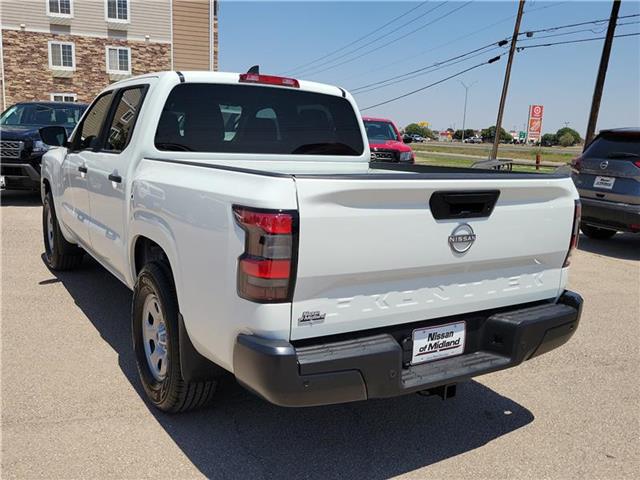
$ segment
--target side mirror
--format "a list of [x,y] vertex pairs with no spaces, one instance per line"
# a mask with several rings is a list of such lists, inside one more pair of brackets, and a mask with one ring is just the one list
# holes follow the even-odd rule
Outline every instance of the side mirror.
[[39,129],[39,133],[42,140],[45,144],[52,146],[68,146],[67,133],[65,128],[61,126],[48,126]]
[[413,142],[413,138],[411,136],[405,135],[403,137],[403,142],[406,144],[412,143]]

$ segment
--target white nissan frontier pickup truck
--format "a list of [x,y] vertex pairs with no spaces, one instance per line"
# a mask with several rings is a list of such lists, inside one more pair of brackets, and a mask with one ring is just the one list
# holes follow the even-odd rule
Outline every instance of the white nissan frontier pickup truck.
[[42,166],[43,230],[46,263],[53,270],[73,269],[86,252],[133,291],[131,315],[133,346],[142,385],[152,404],[165,411],[183,411],[209,403],[225,372],[231,372],[242,385],[269,401],[282,406],[310,406],[388,397],[415,392],[452,396],[457,382],[513,366],[564,344],[576,330],[581,315],[582,297],[565,289],[571,252],[576,246],[580,213],[579,197],[569,176],[372,162],[363,122],[352,95],[338,87],[257,73],[165,72],[135,77],[110,85],[92,102],[68,140],[62,127],[44,127],[40,132],[46,144],[59,146],[46,153]]

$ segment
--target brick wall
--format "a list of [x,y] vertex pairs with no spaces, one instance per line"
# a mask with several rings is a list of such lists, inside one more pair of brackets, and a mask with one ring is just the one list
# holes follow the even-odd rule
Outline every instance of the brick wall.
[[213,21],[213,44],[214,52],[213,71],[219,71],[219,39],[218,18],[216,14]]
[[[19,101],[50,100],[50,93],[75,93],[79,102],[89,103],[98,92],[112,82],[106,72],[106,46],[125,46],[131,48],[131,66],[133,75],[171,69],[171,49],[170,44],[139,41],[131,41],[70,35],[8,30],[2,30],[4,64],[6,107]],[[75,55],[76,69],[70,78],[54,77],[48,66],[48,44],[50,40],[75,42]]]

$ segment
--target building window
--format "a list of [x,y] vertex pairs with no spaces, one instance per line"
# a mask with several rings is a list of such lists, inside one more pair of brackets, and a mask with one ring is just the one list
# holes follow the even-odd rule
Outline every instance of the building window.
[[56,70],[75,70],[75,47],[73,43],[69,42],[57,42],[51,41],[48,42],[49,48],[49,68]]
[[73,4],[72,0],[45,0],[47,7],[47,15],[51,16],[62,17],[73,17]]
[[73,93],[52,93],[50,96],[51,101],[58,102],[76,102],[77,100],[77,95]]
[[106,49],[107,73],[118,74],[131,74],[130,48],[126,47],[107,47]]
[[106,4],[106,17],[107,21],[124,22],[129,22],[130,13],[129,10],[129,0],[105,0]]

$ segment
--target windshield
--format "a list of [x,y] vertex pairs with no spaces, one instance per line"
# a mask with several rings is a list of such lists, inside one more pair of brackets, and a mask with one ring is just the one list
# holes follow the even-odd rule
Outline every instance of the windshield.
[[393,126],[391,123],[382,121],[365,121],[364,123],[369,141],[373,143],[383,141],[393,140],[397,141],[398,139],[397,135]]
[[257,86],[206,84],[183,84],[175,87],[167,99],[156,131],[155,144],[159,150],[240,153],[324,155],[357,156],[364,152],[362,137],[356,115],[350,103],[341,97],[289,89]]
[[74,127],[85,109],[85,105],[75,105],[63,104],[59,105],[47,104],[30,103],[28,104],[18,104],[11,107],[1,114],[0,121],[0,125],[13,126],[30,126],[59,125],[65,127]]

